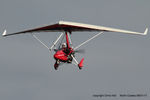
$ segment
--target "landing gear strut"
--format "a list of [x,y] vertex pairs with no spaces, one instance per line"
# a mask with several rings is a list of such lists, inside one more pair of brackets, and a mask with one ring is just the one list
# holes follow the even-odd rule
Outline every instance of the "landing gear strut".
[[57,60],[56,61],[54,65],[54,69],[57,70],[59,66],[60,62],[61,61]]

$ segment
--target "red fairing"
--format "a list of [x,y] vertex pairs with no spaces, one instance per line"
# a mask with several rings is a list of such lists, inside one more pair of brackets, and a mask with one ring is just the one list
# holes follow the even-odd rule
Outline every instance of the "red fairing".
[[67,55],[62,51],[64,50],[59,50],[61,51],[57,51],[54,55],[54,58],[57,59],[61,60],[62,61],[67,61],[68,60]]
[[83,67],[83,63],[84,59],[83,57],[78,65],[79,68],[81,69]]

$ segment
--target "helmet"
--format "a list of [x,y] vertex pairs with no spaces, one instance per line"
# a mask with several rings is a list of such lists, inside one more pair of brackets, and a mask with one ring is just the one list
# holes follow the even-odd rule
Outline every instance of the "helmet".
[[66,46],[66,43],[62,43],[62,46]]
[[62,47],[65,48],[66,47],[66,43],[62,43]]

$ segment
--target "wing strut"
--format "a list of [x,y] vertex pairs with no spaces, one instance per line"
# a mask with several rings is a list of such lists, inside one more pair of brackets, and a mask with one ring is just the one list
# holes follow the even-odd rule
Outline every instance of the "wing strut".
[[50,52],[57,43],[60,39],[64,33],[61,33],[60,35],[53,44],[50,48],[50,50],[49,48]]
[[49,47],[45,44],[36,36],[32,33],[32,36],[38,41],[45,47],[49,50]]
[[60,35],[53,44],[50,48],[40,40],[37,36],[32,33],[31,33],[34,38],[38,41],[45,47],[49,50],[51,51],[53,48],[57,43],[60,39],[64,33],[61,33]]
[[92,40],[97,37],[101,34],[103,33],[103,31],[97,34],[91,38],[82,43],[76,47],[75,46],[74,50],[78,49],[78,48]]

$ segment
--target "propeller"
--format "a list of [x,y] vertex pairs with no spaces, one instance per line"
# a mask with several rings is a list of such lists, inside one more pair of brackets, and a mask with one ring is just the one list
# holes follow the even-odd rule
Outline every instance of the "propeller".
[[73,51],[76,53],[85,53],[85,49],[79,49],[77,50]]

